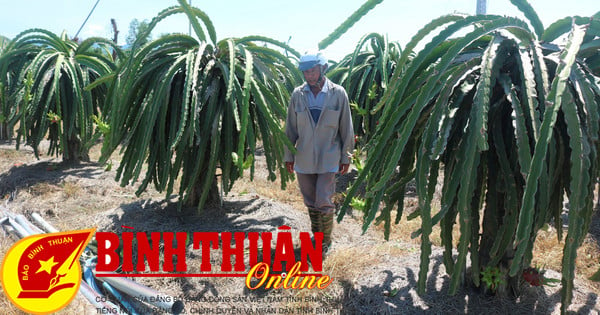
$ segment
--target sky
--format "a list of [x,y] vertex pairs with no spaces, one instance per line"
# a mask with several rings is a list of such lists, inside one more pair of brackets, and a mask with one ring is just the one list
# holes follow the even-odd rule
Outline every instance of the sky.
[[[187,0],[208,15],[215,27],[218,39],[256,35],[266,36],[289,44],[298,51],[316,50],[317,44],[329,34],[366,1],[362,0],[306,0],[296,1],[274,0]],[[475,14],[477,0],[384,0],[359,21],[346,34],[323,51],[331,60],[338,60],[345,55],[352,52],[362,36],[374,32],[387,35],[389,41],[398,41],[403,48],[413,35],[430,21],[440,16],[451,13]],[[0,35],[12,38],[22,31],[32,28],[42,28],[60,34],[65,30],[70,38],[75,35],[98,0],[28,0],[24,1],[0,0]],[[149,21],[163,9],[178,4],[176,0],[100,0],[79,34],[78,38],[97,36],[113,38],[111,18],[115,18],[119,32],[119,44],[124,44],[129,31],[130,22],[134,19]],[[600,10],[600,0],[529,0],[545,27],[557,20],[572,15],[591,16]],[[183,13],[168,18],[158,24],[153,33],[154,39],[167,32],[189,33],[189,22]],[[487,14],[524,17],[508,0],[487,0]]]

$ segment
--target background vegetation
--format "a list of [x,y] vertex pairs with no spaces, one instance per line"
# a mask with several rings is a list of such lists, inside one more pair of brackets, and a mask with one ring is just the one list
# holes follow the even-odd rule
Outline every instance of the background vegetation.
[[0,56],[0,90],[4,91],[0,100],[2,120],[10,132],[5,132],[7,137],[15,125],[19,125],[17,135],[17,149],[24,138],[26,144],[32,146],[37,155],[39,143],[47,136],[50,141],[48,154],[62,155],[66,162],[75,162],[88,159],[87,151],[95,139],[92,116],[100,116],[106,98],[107,84],[96,84],[97,88],[91,91],[84,88],[103,76],[107,75],[115,70],[115,64],[111,54],[112,49],[119,52],[119,48],[111,41],[101,38],[90,38],[79,44],[67,38],[66,33],[59,36],[42,29],[33,29],[24,31],[7,44]]

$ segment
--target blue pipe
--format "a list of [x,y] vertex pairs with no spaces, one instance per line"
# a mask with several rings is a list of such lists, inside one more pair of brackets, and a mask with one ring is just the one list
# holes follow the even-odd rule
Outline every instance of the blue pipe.
[[126,298],[118,291],[106,282],[103,282],[102,286],[120,302],[125,308],[128,311],[133,315],[137,315],[138,314],[135,309],[133,305],[129,302],[127,298]]

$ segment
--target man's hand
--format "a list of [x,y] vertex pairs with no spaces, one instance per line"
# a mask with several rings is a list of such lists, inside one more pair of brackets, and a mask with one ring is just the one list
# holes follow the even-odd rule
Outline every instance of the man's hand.
[[349,169],[349,164],[340,164],[339,170],[339,174],[343,175],[347,173]]
[[294,172],[294,162],[285,162],[285,164],[287,171],[291,174],[295,173]]

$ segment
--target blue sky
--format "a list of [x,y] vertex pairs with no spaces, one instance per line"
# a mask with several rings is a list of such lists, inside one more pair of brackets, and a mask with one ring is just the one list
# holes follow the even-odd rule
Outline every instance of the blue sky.
[[[308,0],[294,1],[272,0],[203,0],[191,0],[193,6],[200,8],[212,19],[219,39],[252,35],[262,35],[286,42],[301,52],[316,49],[317,44],[363,4],[364,0]],[[453,12],[475,14],[476,0],[385,0],[324,52],[332,59],[337,59],[352,51],[360,38],[367,33],[376,32],[387,35],[390,41],[398,41],[403,47],[417,31],[434,18]],[[20,32],[30,28],[43,28],[59,34],[65,30],[70,37],[75,35],[97,0],[28,0],[24,1],[0,0],[0,35],[12,38]],[[115,18],[120,31],[118,44],[123,44],[128,33],[130,23],[135,17],[139,20],[150,19],[163,9],[177,4],[177,0],[149,0],[143,1],[121,0],[100,0],[95,10],[80,33],[79,38],[94,36],[112,38],[111,18]],[[600,0],[529,0],[546,27],[562,17],[574,15],[590,16],[600,10]],[[159,24],[153,35],[172,32],[187,33],[189,29],[187,18],[181,14],[169,18]],[[522,17],[509,0],[488,0],[487,13]]]

